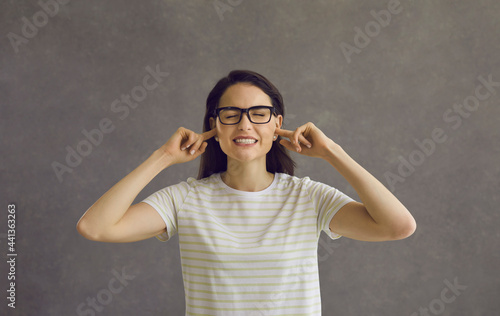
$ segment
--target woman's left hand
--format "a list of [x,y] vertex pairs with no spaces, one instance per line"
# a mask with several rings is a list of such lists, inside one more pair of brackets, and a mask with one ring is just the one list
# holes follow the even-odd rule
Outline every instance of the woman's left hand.
[[318,128],[313,123],[309,122],[299,127],[294,131],[277,128],[275,132],[278,135],[288,138],[290,140],[281,139],[279,143],[289,150],[298,152],[304,155],[314,157],[325,159],[328,155],[328,151],[331,145],[337,145]]

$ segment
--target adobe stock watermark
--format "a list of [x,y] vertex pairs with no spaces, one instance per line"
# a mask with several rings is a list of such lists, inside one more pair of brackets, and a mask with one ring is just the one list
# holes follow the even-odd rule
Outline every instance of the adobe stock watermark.
[[429,310],[433,315],[439,315],[443,313],[446,309],[446,305],[454,302],[462,293],[468,287],[458,283],[458,279],[456,276],[452,283],[446,279],[444,281],[445,287],[441,291],[439,297],[434,299],[430,301],[428,305],[424,307],[420,306],[418,312],[411,313],[410,316],[430,316]]
[[213,2],[213,6],[221,22],[224,21],[224,15],[227,11],[232,13],[235,7],[239,6],[243,1],[244,0],[214,0]]
[[7,36],[13,49],[15,53],[19,53],[19,47],[22,45],[26,45],[29,41],[29,39],[32,39],[37,35],[39,30],[47,25],[49,21],[49,18],[53,18],[58,14],[60,9],[60,5],[64,5],[68,4],[71,0],[46,0],[48,1],[39,0],[38,4],[42,9],[33,14],[31,20],[24,16],[20,19],[23,23],[21,30],[21,36],[13,32],[8,32]]
[[[406,158],[400,155],[398,158],[399,162],[397,169],[397,174],[390,171],[384,172],[384,177],[390,190],[394,192],[397,183],[402,183],[415,172],[417,167],[421,166],[426,160],[430,156],[434,153],[438,143],[442,144],[447,141],[448,136],[443,128],[437,127],[432,130],[430,138],[426,138],[422,141],[415,139],[413,140],[418,148],[412,151]],[[481,74],[477,78],[480,83],[475,88],[474,95],[470,95],[464,98],[462,104],[455,104],[442,114],[442,118],[445,123],[449,123],[452,130],[455,130],[462,126],[463,120],[470,117],[472,113],[478,110],[480,106],[480,101],[485,101],[497,93],[495,89],[500,87],[500,82],[494,82],[491,74],[485,79]]]
[[81,316],[95,316],[96,312],[101,313],[113,300],[114,296],[122,292],[125,287],[129,285],[129,281],[133,280],[136,276],[132,274],[127,274],[125,271],[125,267],[123,267],[120,274],[117,270],[113,269],[111,271],[114,277],[110,279],[106,285],[101,289],[97,292],[95,297],[87,297],[85,302],[79,304],[76,309],[76,315]]
[[379,35],[382,29],[388,26],[392,19],[392,15],[398,15],[403,9],[398,0],[390,0],[387,5],[387,10],[383,10],[377,11],[371,9],[370,13],[374,20],[367,22],[364,28],[364,30],[359,27],[354,27],[355,36],[353,40],[354,46],[348,43],[342,42],[340,44],[341,50],[348,64],[351,63],[351,57],[354,53],[358,54],[371,43],[371,39]]
[[[55,160],[51,164],[53,170],[59,182],[63,183],[63,175],[66,173],[72,173],[74,168],[80,165],[85,157],[88,157],[93,151],[97,147],[102,143],[105,134],[109,134],[115,130],[115,126],[110,118],[104,116],[100,121],[97,127],[88,131],[84,128],[81,132],[85,138],[76,143],[75,149],[69,145],[65,147],[67,153],[64,161],[65,164]],[[114,99],[110,105],[110,110],[118,115],[119,120],[125,120],[130,114],[131,110],[136,109],[139,105],[139,103],[144,101],[150,92],[157,88],[170,73],[160,71],[160,67],[158,63],[154,69],[147,65],[145,68],[148,73],[142,79],[140,84],[135,86],[130,90],[130,94],[122,94],[120,98]]]

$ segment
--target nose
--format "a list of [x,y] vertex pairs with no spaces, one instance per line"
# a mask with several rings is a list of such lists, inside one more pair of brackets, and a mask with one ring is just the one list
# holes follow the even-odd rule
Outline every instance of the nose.
[[248,130],[252,128],[252,124],[249,119],[247,114],[245,113],[243,113],[240,121],[238,124],[238,128],[241,130]]

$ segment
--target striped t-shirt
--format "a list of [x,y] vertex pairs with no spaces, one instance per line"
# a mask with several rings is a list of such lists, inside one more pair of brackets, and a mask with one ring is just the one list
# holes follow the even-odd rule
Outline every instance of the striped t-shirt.
[[186,315],[302,315],[306,316],[321,315],[321,304],[317,254],[319,235],[324,230],[332,240],[341,236],[329,230],[329,223],[338,210],[352,199],[333,187],[312,180],[308,177],[300,178],[282,173],[276,173],[272,184],[264,190],[256,192],[239,191],[228,186],[221,179],[220,172],[199,180],[193,178],[160,190],[143,200],[157,210],[166,223],[166,232],[155,237],[165,242],[178,232],[186,303]]

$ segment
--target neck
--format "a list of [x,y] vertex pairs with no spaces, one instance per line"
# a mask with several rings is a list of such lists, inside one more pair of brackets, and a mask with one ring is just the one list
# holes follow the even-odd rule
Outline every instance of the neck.
[[255,192],[264,190],[271,185],[274,179],[274,173],[267,172],[265,164],[253,162],[254,163],[243,163],[235,161],[228,161],[228,166],[226,171],[221,174],[221,178],[225,184],[234,189],[242,191]]

